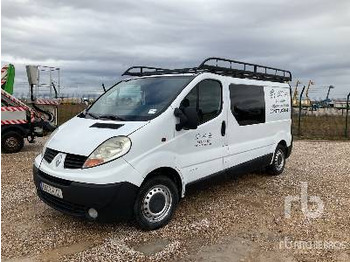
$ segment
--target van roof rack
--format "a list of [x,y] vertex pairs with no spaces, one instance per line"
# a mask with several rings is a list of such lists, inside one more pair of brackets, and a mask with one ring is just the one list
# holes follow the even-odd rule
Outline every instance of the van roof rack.
[[[190,73],[197,73],[197,72],[196,68],[192,68],[172,69],[168,69],[155,67],[143,66],[133,66],[129,68],[122,74],[122,76],[126,75],[131,76],[147,76],[154,75],[171,74]],[[139,71],[134,71],[137,70]]]
[[286,70],[265,66],[254,64],[238,61],[222,58],[215,57],[211,57],[204,60],[198,67],[177,69],[167,69],[154,67],[142,66],[134,66],[127,69],[122,75],[135,76],[144,76],[159,75],[168,74],[191,73],[211,72],[212,73],[240,78],[246,78],[250,79],[270,81],[275,82],[287,82],[292,81],[292,76],[291,72]]

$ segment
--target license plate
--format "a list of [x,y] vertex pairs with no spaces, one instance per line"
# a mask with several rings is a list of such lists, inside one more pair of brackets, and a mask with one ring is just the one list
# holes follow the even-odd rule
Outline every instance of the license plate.
[[62,190],[59,188],[54,187],[43,182],[42,183],[41,181],[40,186],[42,190],[43,191],[59,198],[63,198]]

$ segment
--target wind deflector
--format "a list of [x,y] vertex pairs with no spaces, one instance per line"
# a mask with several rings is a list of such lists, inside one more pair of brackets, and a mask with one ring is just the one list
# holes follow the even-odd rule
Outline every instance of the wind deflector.
[[144,66],[133,66],[129,68],[122,74],[122,76],[126,75],[133,76],[142,76],[150,74],[158,73],[162,73],[166,70],[170,70],[169,69],[165,69],[161,68]]

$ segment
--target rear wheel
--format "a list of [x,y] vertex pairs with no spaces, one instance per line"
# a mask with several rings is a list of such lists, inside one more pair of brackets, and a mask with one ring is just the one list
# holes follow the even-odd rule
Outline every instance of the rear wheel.
[[284,169],[286,160],[286,149],[284,146],[280,145],[278,145],[275,152],[273,157],[273,161],[271,165],[269,166],[268,167],[268,172],[272,175],[278,175],[282,173]]
[[153,230],[165,226],[171,219],[176,208],[178,201],[178,192],[177,188],[175,184],[172,180],[167,177],[163,176],[157,176],[145,182],[141,187],[135,202],[134,209],[135,216],[137,223],[142,229],[147,230]]
[[1,142],[2,151],[6,153],[14,153],[18,152],[23,148],[24,144],[24,140],[23,136],[19,133],[15,131],[10,131],[2,135]]

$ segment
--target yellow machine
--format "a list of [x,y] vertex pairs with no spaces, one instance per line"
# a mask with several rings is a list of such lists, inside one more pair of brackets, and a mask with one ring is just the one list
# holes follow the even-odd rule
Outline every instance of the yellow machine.
[[297,106],[299,105],[298,96],[298,91],[297,89],[299,84],[300,84],[302,83],[298,80],[297,80],[295,89],[293,95],[292,101],[292,105],[296,107]]
[[311,107],[312,103],[311,105],[311,101],[308,95],[309,94],[309,90],[311,85],[314,85],[314,82],[311,80],[310,79],[307,87],[305,95],[307,97],[301,101],[302,106],[307,107]]

